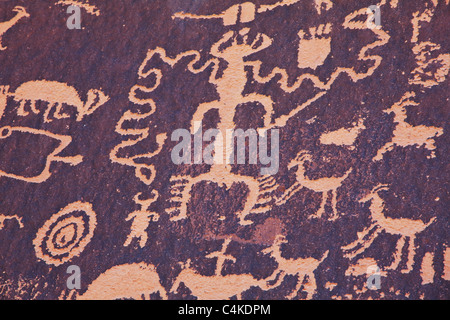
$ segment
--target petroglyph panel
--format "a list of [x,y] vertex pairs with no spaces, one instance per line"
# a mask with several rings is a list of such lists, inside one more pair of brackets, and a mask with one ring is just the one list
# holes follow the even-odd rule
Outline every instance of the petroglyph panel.
[[[0,257],[0,299],[254,299],[449,299],[450,263],[448,212],[448,137],[450,42],[448,37],[450,4],[448,0],[379,0],[375,1],[293,0],[219,1],[167,0],[78,0],[0,2]],[[67,287],[67,268],[74,264],[82,273],[80,289]],[[82,28],[68,28],[69,9],[77,6]]]

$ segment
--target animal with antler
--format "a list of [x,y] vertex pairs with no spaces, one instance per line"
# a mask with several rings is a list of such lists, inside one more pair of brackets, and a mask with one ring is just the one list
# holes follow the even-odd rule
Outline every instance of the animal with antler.
[[405,147],[410,146],[415,146],[418,148],[422,146],[431,151],[431,157],[434,157],[435,142],[434,138],[443,135],[443,128],[422,125],[414,126],[406,122],[407,116],[405,106],[416,106],[419,104],[411,99],[416,96],[414,92],[407,92],[398,102],[388,109],[384,110],[385,113],[394,113],[394,122],[396,124],[391,141],[387,142],[383,147],[378,150],[377,154],[373,159],[373,161],[377,161],[381,160],[386,152],[393,150],[395,146]]
[[275,203],[277,205],[281,205],[285,203],[295,194],[303,188],[306,188],[322,194],[322,201],[319,210],[310,218],[320,218],[325,212],[325,206],[327,202],[329,191],[332,195],[332,200],[333,216],[328,219],[330,220],[334,220],[338,218],[337,205],[337,190],[347,178],[352,171],[352,168],[348,169],[344,175],[340,177],[327,177],[311,180],[306,177],[305,170],[305,163],[308,161],[313,161],[311,155],[305,151],[301,151],[288,165],[289,170],[297,166],[296,179],[297,181],[288,189],[284,193]]
[[436,219],[434,216],[427,224],[419,220],[415,220],[403,218],[390,218],[385,216],[385,205],[384,200],[380,197],[379,193],[388,189],[388,185],[378,185],[366,196],[360,200],[361,204],[370,201],[370,209],[372,224],[359,233],[357,240],[343,247],[344,252],[346,257],[352,259],[366,251],[374,241],[383,231],[390,234],[400,236],[400,238],[397,242],[395,258],[392,264],[385,270],[392,270],[396,269],[401,261],[402,253],[407,241],[409,241],[407,266],[406,270],[402,270],[402,273],[408,273],[412,270],[416,248],[415,240],[417,235],[429,227]]
[[7,21],[0,23],[0,50],[5,50],[8,48],[4,46],[2,44],[2,36],[13,26],[21,19],[25,17],[30,17],[25,8],[21,6],[16,6],[12,11],[16,12],[17,14],[13,18],[8,21]]
[[205,257],[212,258],[217,258],[216,271],[214,276],[205,276],[192,269],[190,259],[185,263],[183,269],[177,277],[172,287],[171,292],[177,292],[179,286],[182,282],[189,288],[193,295],[197,297],[200,300],[223,300],[228,299],[236,295],[238,299],[241,299],[241,294],[253,286],[257,286],[264,290],[270,289],[265,280],[256,280],[252,275],[246,274],[229,274],[224,276],[221,274],[223,263],[227,260],[235,261],[235,258],[229,255],[225,254],[226,251],[231,239],[226,239],[220,252],[215,252],[208,255]]
[[56,119],[61,119],[70,117],[70,115],[61,112],[63,104],[76,107],[77,113],[76,121],[80,121],[86,116],[91,114],[108,101],[109,97],[99,90],[95,89],[89,90],[87,94],[87,101],[83,103],[76,89],[64,83],[54,81],[38,80],[24,83],[17,88],[14,92],[8,93],[9,96],[13,96],[15,101],[21,102],[17,112],[19,116],[26,116],[30,113],[25,110],[27,102],[30,102],[30,108],[33,113],[38,114],[41,112],[36,107],[36,102],[40,100],[49,103],[44,115],[44,122],[50,122],[54,119],[50,118],[53,108],[56,108],[52,116]]
[[131,228],[131,232],[128,236],[124,246],[129,246],[134,238],[139,239],[139,244],[142,249],[146,244],[148,239],[148,235],[146,230],[149,225],[150,221],[158,221],[159,217],[159,214],[155,212],[149,210],[149,208],[153,202],[154,202],[158,199],[159,193],[155,190],[152,191],[153,199],[143,200],[140,199],[141,193],[138,193],[134,198],[135,203],[141,206],[141,209],[130,213],[126,220],[127,221],[133,220]]
[[315,259],[311,257],[304,259],[300,258],[296,259],[286,259],[282,257],[281,248],[282,244],[288,243],[284,235],[278,235],[272,245],[261,252],[272,255],[271,256],[275,259],[278,264],[278,266],[274,273],[276,279],[267,279],[267,281],[278,279],[276,283],[272,287],[276,287],[280,285],[286,275],[298,276],[297,284],[294,290],[286,297],[292,299],[296,297],[303,284],[303,280],[307,277],[309,282],[303,286],[308,295],[305,299],[312,298],[317,288],[314,272],[318,267],[328,256],[329,251],[326,251],[320,260]]

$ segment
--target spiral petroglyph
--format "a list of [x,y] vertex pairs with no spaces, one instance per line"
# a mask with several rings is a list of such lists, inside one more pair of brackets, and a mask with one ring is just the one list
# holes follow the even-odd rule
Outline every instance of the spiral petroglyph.
[[36,237],[33,242],[37,257],[47,263],[57,266],[61,265],[69,261],[74,257],[80,255],[86,246],[91,241],[97,222],[96,215],[89,203],[76,202],[69,205],[49,219],[38,232]]

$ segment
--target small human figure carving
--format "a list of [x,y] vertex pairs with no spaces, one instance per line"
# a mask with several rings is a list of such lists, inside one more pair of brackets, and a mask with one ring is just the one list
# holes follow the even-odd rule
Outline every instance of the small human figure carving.
[[148,235],[146,230],[152,221],[158,221],[159,217],[160,217],[158,213],[151,211],[149,211],[149,207],[158,199],[159,193],[155,190],[152,191],[153,199],[143,200],[140,199],[141,193],[138,193],[133,199],[135,203],[141,206],[141,209],[130,213],[126,220],[127,221],[132,220],[131,232],[128,236],[124,246],[129,246],[134,238],[139,239],[139,244],[142,249],[146,244],[148,239]]

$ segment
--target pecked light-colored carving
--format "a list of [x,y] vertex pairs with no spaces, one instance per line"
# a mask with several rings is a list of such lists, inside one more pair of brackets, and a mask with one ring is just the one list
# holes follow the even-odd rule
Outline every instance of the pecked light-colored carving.
[[422,285],[428,284],[434,282],[434,278],[435,272],[433,265],[434,255],[432,252],[426,252],[424,257],[423,258],[420,273],[422,280]]
[[357,234],[358,239],[342,248],[346,257],[351,259],[355,258],[366,251],[377,237],[383,232],[400,236],[400,238],[397,242],[396,251],[394,255],[394,260],[391,265],[385,268],[385,270],[392,270],[397,269],[401,261],[401,254],[407,241],[409,242],[408,249],[408,255],[406,269],[401,270],[402,273],[408,273],[412,271],[416,249],[415,239],[417,235],[422,232],[435,222],[436,217],[433,217],[428,223],[424,223],[420,220],[415,220],[403,218],[397,218],[397,219],[386,217],[384,213],[385,209],[384,200],[380,197],[379,192],[388,189],[387,185],[378,185],[365,197],[360,200],[360,203],[371,202],[369,209],[371,214],[372,224]]
[[26,116],[30,113],[24,109],[29,101],[31,111],[36,114],[41,113],[36,107],[36,101],[43,101],[48,103],[48,107],[44,113],[44,122],[50,122],[54,120],[50,118],[52,114],[53,109],[55,109],[53,115],[54,119],[60,119],[69,118],[70,115],[62,112],[63,103],[76,108],[77,114],[76,121],[82,121],[84,117],[93,113],[101,106],[105,104],[110,98],[101,91],[96,89],[89,90],[87,94],[87,101],[83,103],[76,89],[64,83],[55,81],[39,80],[23,83],[12,93],[7,94],[13,96],[15,101],[21,103],[16,113],[21,116]]
[[128,236],[124,246],[129,246],[134,238],[139,239],[139,245],[142,249],[146,244],[148,239],[148,235],[146,230],[152,221],[158,221],[159,217],[159,214],[155,212],[149,210],[150,205],[157,200],[160,194],[154,189],[152,192],[153,199],[143,200],[140,199],[141,193],[139,193],[134,197],[133,201],[141,207],[141,210],[134,211],[126,218],[126,222],[132,220],[131,232]]
[[21,6],[17,6],[11,11],[16,12],[16,13],[15,17],[14,17],[8,21],[2,22],[0,24],[0,51],[5,49],[6,51],[7,47],[2,45],[2,39],[3,35],[21,19],[25,17],[30,17],[25,8]]
[[[278,83],[284,92],[291,93],[299,89],[303,82],[307,80],[311,81],[316,88],[327,91],[342,73],[347,74],[354,83],[371,76],[380,65],[383,57],[374,54],[370,54],[369,51],[378,47],[381,47],[388,43],[390,38],[389,34],[380,28],[368,29],[375,34],[377,39],[361,48],[358,54],[358,60],[363,61],[372,62],[372,66],[368,67],[366,72],[356,72],[354,67],[349,68],[345,67],[339,67],[330,75],[326,81],[320,80],[318,76],[310,73],[305,73],[299,76],[295,81],[291,81],[289,76],[286,70],[278,67],[274,68],[267,76],[263,76],[261,71],[262,61],[246,61],[245,65],[253,68],[253,75],[256,81],[260,83],[267,83],[276,77],[280,76]],[[366,16],[368,20],[370,17],[365,7],[347,15],[343,24],[344,29],[357,30],[367,30],[367,25],[365,21],[361,21],[360,18]],[[320,92],[313,98],[311,98],[308,104],[299,106],[289,117],[280,117],[278,126],[284,125],[288,119],[307,106],[327,92]],[[380,2],[379,6],[385,4]]]
[[241,299],[241,294],[253,286],[257,286],[264,290],[270,289],[270,285],[269,287],[264,279],[258,280],[248,274],[243,274],[237,275],[235,274],[221,275],[223,264],[225,260],[230,260],[235,261],[234,257],[225,254],[227,247],[231,240],[229,239],[224,241],[221,251],[210,254],[206,257],[213,258],[217,258],[216,274],[212,276],[203,276],[190,267],[190,259],[183,265],[183,269],[177,277],[172,286],[171,292],[176,293],[179,286],[182,282],[189,288],[193,295],[197,297],[200,300],[223,300],[228,299],[236,295],[239,300]]
[[115,266],[104,272],[95,280],[89,285],[87,291],[83,294],[77,297],[78,300],[104,300],[127,299],[131,298],[136,300],[150,298],[150,294],[158,292],[163,299],[167,300],[167,295],[165,290],[160,283],[160,279],[155,267],[153,265],[140,262],[142,263],[126,264]]
[[22,218],[16,215],[8,216],[1,214],[0,215],[0,230],[2,230],[5,226],[5,221],[8,220],[16,220],[19,225],[20,228],[23,228],[24,226],[22,222]]
[[[266,254],[270,254],[276,261],[279,265],[273,274],[275,275],[274,279],[267,279],[267,281],[278,279],[272,287],[276,287],[280,285],[284,279],[284,277],[290,275],[297,276],[297,284],[295,288],[287,297],[288,299],[292,299],[296,297],[302,285],[304,285],[304,289],[307,293],[306,299],[311,299],[316,291],[317,287],[314,272],[318,267],[328,256],[329,251],[325,252],[320,260],[309,258],[304,259],[300,258],[296,259],[286,259],[282,257],[281,246],[289,241],[287,241],[284,235],[278,235],[271,246],[261,251]],[[306,277],[309,283],[306,284],[302,284]]]
[[436,147],[434,138],[443,135],[443,128],[422,125],[414,126],[406,122],[407,116],[405,106],[416,106],[420,104],[414,101],[415,93],[413,92],[406,92],[401,99],[388,109],[384,110],[385,113],[394,113],[394,123],[396,123],[392,139],[379,149],[376,156],[373,159],[373,161],[378,161],[382,159],[385,153],[393,150],[395,146],[403,147],[412,146],[419,148],[423,146],[427,149],[431,151],[430,158],[435,157],[434,151]]
[[[263,34],[258,34],[255,39],[250,39],[248,27],[237,32],[233,31],[227,32],[222,38],[212,46],[211,51],[212,55],[227,62],[228,66],[219,78],[211,76],[209,81],[216,86],[219,99],[214,101],[203,103],[198,106],[191,121],[191,132],[195,133],[197,129],[194,125],[201,122],[207,112],[214,109],[218,110],[220,120],[216,128],[226,137],[226,131],[237,127],[234,121],[234,115],[239,104],[251,102],[258,102],[263,105],[266,112],[264,116],[264,127],[269,126],[273,112],[273,103],[270,97],[254,93],[244,95],[243,92],[247,81],[244,58],[266,48],[271,45],[272,41],[269,37]],[[172,221],[187,218],[187,207],[190,197],[190,192],[195,184],[203,181],[215,183],[228,189],[235,183],[244,183],[248,189],[248,193],[245,204],[244,209],[236,213],[242,225],[250,224],[253,222],[245,219],[255,205],[259,194],[259,182],[252,177],[232,173],[230,165],[221,163],[228,163],[227,158],[228,154],[224,154],[221,162],[212,164],[210,171],[196,177],[184,176],[176,176],[171,179],[174,183],[172,190],[174,205],[169,210],[170,215],[178,211],[177,215],[172,217]],[[230,139],[225,147],[226,153],[234,149],[234,140]],[[217,72],[217,67],[213,72],[214,76]],[[183,191],[178,192],[179,188]]]
[[333,6],[333,2],[330,0],[314,0],[316,9],[319,14],[323,13],[322,12],[322,10],[326,11],[332,8]]
[[0,177],[5,177],[19,180],[31,183],[41,183],[50,178],[52,174],[50,170],[50,167],[53,162],[62,162],[74,166],[80,164],[83,160],[82,156],[79,155],[70,157],[66,156],[60,156],[59,154],[72,142],[72,138],[69,136],[54,134],[50,132],[26,127],[17,127],[5,126],[0,129],[0,144],[3,140],[7,139],[17,132],[33,135],[43,135],[58,142],[58,145],[50,154],[46,155],[46,162],[44,167],[40,174],[29,177],[13,173],[6,171],[0,170]]
[[288,164],[288,170],[297,167],[296,176],[296,182],[279,197],[275,203],[277,205],[283,205],[294,195],[303,188],[306,188],[322,194],[322,201],[320,207],[315,215],[309,217],[312,218],[321,218],[325,211],[325,206],[329,197],[327,195],[331,192],[332,196],[331,199],[333,211],[333,215],[328,220],[332,221],[338,218],[337,203],[337,190],[348,177],[353,170],[351,167],[342,177],[327,177],[311,180],[306,177],[305,170],[305,163],[308,161],[313,161],[311,156],[307,151],[302,151]]
[[83,2],[74,0],[59,0],[56,4],[72,6],[77,6],[84,9],[87,12],[92,15],[99,16],[100,14],[100,10],[94,5],[89,4],[87,1]]
[[311,27],[308,31],[300,30],[298,34],[299,38],[300,38],[298,52],[298,68],[310,68],[314,70],[319,66],[323,64],[331,51],[331,40],[330,33],[332,29],[332,25],[328,23],[326,24],[322,24],[316,27]]
[[361,131],[366,128],[364,124],[364,119],[359,119],[358,123],[354,123],[352,128],[341,128],[337,130],[323,133],[319,138],[321,144],[343,146],[351,148],[349,149],[354,149],[354,144]]
[[445,247],[444,256],[444,266],[443,279],[450,281],[450,247]]
[[[441,53],[433,58],[433,52],[440,50],[441,46],[430,41],[425,41],[419,42],[421,23],[430,23],[435,13],[435,9],[438,4],[438,0],[432,0],[431,9],[427,3],[428,8],[421,12],[419,11],[414,12],[411,22],[413,29],[411,41],[414,45],[412,50],[416,58],[417,67],[411,72],[412,78],[408,79],[410,84],[420,85],[427,88],[430,88],[440,83],[445,81],[446,77],[450,71],[450,53]],[[447,0],[447,5],[449,4]]]
[[135,176],[148,186],[155,180],[156,172],[154,165],[150,165],[145,163],[140,163],[138,159],[150,159],[160,153],[166,139],[166,134],[160,134],[156,136],[156,140],[158,147],[155,151],[143,154],[140,154],[128,157],[120,157],[118,154],[122,149],[133,146],[149,137],[150,133],[150,128],[140,129],[124,128],[124,123],[127,121],[132,121],[137,122],[146,118],[153,114],[154,110],[152,110],[146,113],[135,113],[129,110],[127,110],[116,125],[116,132],[124,136],[132,136],[137,137],[122,141],[117,145],[116,145],[110,153],[110,160],[115,163],[136,168],[135,169]]
[[70,204],[54,215],[40,228],[33,242],[37,258],[41,259],[47,264],[57,266],[61,265],[69,261],[73,258],[80,255],[92,238],[97,222],[95,213],[90,203],[82,202],[78,201]]

